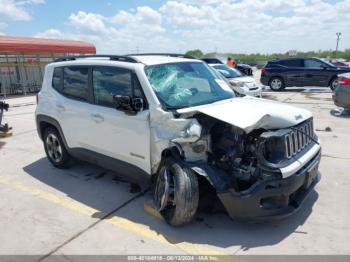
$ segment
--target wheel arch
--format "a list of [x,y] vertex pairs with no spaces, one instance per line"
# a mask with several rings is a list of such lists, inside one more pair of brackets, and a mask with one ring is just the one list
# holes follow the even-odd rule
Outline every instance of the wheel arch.
[[337,73],[336,75],[331,76],[329,82],[328,81],[328,86],[330,86],[333,80],[338,78],[338,77]]
[[268,84],[270,85],[270,84],[272,80],[272,79],[277,78],[281,79],[284,83],[285,85],[286,82],[283,76],[279,74],[274,74],[276,75],[272,75],[270,76]]
[[212,181],[207,173],[199,171],[200,169],[197,168],[197,165],[188,162],[184,159],[182,150],[180,146],[175,145],[175,146],[167,148],[162,151],[161,161],[160,162],[156,173],[152,175],[152,182],[155,182],[161,168],[164,164],[166,160],[166,158],[171,157],[175,159],[177,161],[181,163],[188,168],[191,169],[194,174],[199,178],[205,178],[205,179],[215,190],[215,187],[213,181]]
[[68,149],[68,145],[65,138],[64,134],[60,125],[58,121],[55,119],[49,116],[43,115],[37,115],[36,118],[37,131],[39,136],[42,141],[43,139],[44,132],[46,128],[51,127],[55,128],[59,133],[66,148]]

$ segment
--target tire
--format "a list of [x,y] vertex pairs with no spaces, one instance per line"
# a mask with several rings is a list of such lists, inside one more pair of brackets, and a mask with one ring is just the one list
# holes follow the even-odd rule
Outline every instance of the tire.
[[332,88],[330,89],[334,91],[338,85],[338,80],[335,76],[330,82],[329,87]]
[[283,79],[279,77],[272,77],[270,80],[269,85],[271,90],[276,91],[283,91],[281,90],[285,89],[285,84]]
[[180,226],[191,222],[197,211],[199,200],[199,188],[197,176],[193,171],[177,162],[172,158],[168,158],[160,169],[156,182],[153,201],[156,208],[160,212],[167,223],[173,226]]
[[44,130],[44,132],[43,141],[46,154],[49,160],[54,166],[58,168],[63,169],[70,167],[72,163],[72,158],[69,154],[58,131],[54,128],[53,127],[49,127]]

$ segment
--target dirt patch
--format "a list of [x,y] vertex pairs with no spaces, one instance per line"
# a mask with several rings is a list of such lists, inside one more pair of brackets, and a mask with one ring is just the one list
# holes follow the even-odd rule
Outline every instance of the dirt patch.
[[331,98],[326,97],[322,97],[316,96],[319,94],[309,93],[301,93],[304,97],[309,99],[314,100],[320,101],[320,100],[322,101],[331,102],[334,100]]
[[268,94],[264,94],[263,97],[265,99],[276,100],[277,102],[277,99],[278,101],[277,96]]

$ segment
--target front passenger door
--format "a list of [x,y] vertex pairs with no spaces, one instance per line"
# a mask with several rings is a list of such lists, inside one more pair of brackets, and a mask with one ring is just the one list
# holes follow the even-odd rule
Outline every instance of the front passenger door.
[[[91,136],[89,143],[92,150],[102,155],[119,160],[125,164],[136,166],[150,174],[150,138],[149,115],[149,110],[146,108],[134,115],[129,114],[115,109],[113,98],[114,95],[127,95],[131,97],[141,97],[143,94],[135,73],[127,69],[104,66],[92,67],[92,86],[94,97],[94,103],[91,108],[89,132]],[[122,174],[124,170],[120,170]]]
[[326,64],[319,60],[310,58],[311,59],[305,59],[304,62],[305,73],[304,77],[305,77],[306,86],[328,86],[329,72],[327,69],[328,66]]

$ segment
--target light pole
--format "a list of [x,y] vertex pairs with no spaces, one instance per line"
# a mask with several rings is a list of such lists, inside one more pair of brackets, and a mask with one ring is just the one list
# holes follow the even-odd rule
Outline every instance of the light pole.
[[340,36],[343,34],[341,32],[337,32],[336,34],[337,38],[336,48],[335,57],[337,55],[338,49],[340,38]]

